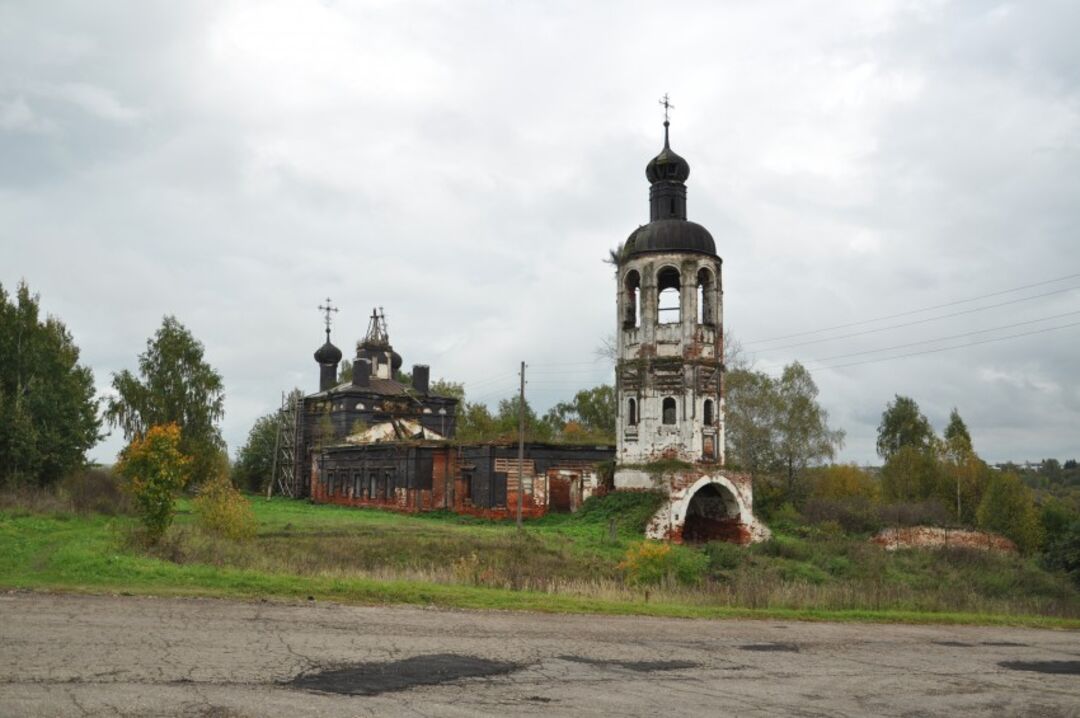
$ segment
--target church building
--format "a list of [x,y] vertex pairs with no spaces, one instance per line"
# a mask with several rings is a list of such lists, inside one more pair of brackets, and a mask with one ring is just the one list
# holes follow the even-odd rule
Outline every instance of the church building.
[[710,232],[687,218],[688,163],[670,148],[669,123],[665,117],[663,150],[647,164],[650,221],[630,234],[617,256],[616,446],[527,443],[524,463],[518,463],[516,441],[462,444],[454,440],[457,399],[431,393],[428,366],[414,364],[410,384],[396,380],[403,360],[392,348],[382,310],[373,311],[366,336],[358,344],[350,378],[337,381],[342,354],[330,341],[330,306],[326,308],[326,343],[314,353],[320,368],[320,391],[304,398],[295,469],[312,501],[413,511],[446,510],[498,518],[514,516],[519,492],[525,517],[541,516],[549,511],[576,510],[586,498],[609,491],[660,491],[667,498],[647,528],[649,538],[693,542],[719,540],[747,543],[768,537],[768,529],[753,517],[751,476],[724,469],[724,355],[722,263]]

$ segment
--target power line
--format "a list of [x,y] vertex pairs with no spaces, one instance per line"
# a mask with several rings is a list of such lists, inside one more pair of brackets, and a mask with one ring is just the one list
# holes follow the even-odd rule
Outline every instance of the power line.
[[969,314],[1010,305],[1076,290],[1080,287],[1071,287],[1054,291],[971,309],[908,322],[830,337],[774,347],[762,350],[767,352],[776,351],[849,338],[887,331]]
[[[821,363],[833,360],[884,352],[916,346],[940,342],[1019,327],[1080,314],[1079,310],[1056,315],[980,330],[902,344],[886,347],[825,357],[810,359],[808,362]],[[783,362],[777,362],[769,366],[780,366]]]
[[992,338],[950,347],[946,347],[915,352],[894,356],[836,365],[820,367],[824,369],[838,369],[879,362],[889,361],[921,355],[935,353],[1012,339],[1035,335],[1072,327],[1080,326],[1080,321],[1062,325],[1001,337]]
[[810,335],[828,331],[897,318],[971,302],[1035,287],[1042,286],[1080,277],[1080,272],[1052,279],[1016,287],[978,296],[946,303],[855,322],[838,325],[765,339],[754,340],[745,342],[744,346],[748,344],[758,344]]

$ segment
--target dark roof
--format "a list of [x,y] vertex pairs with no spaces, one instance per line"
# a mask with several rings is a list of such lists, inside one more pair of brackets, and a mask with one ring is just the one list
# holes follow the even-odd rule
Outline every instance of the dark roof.
[[631,233],[624,246],[624,256],[628,258],[632,256],[649,252],[682,251],[696,252],[716,256],[716,246],[711,234],[699,224],[681,219],[661,219],[640,227]]
[[665,127],[665,145],[661,152],[648,163],[646,169],[646,176],[650,183],[665,181],[685,182],[688,178],[690,169],[687,161],[672,150],[669,145],[666,126]]
[[[368,386],[360,387],[353,385],[350,380],[339,384],[327,391],[319,392],[310,396],[319,396],[331,393],[336,394],[373,395],[388,396],[403,396],[412,394],[412,387],[392,379],[386,379],[371,377]],[[456,401],[453,397],[447,397],[435,394],[417,395],[418,398],[449,399]]]
[[334,345],[328,340],[314,353],[314,357],[317,362],[321,364],[337,364],[342,359],[342,351]]

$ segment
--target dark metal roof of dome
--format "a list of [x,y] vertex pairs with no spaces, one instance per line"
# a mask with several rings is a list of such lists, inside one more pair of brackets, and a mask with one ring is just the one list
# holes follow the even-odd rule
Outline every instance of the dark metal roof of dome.
[[670,148],[668,133],[669,122],[665,120],[665,138],[663,150],[647,164],[646,171],[647,179],[652,183],[663,181],[685,182],[688,178],[690,172],[689,163]]
[[660,219],[640,227],[631,233],[624,246],[624,256],[627,257],[648,252],[687,251],[716,255],[716,246],[711,234],[702,226],[694,222],[680,219]]
[[338,364],[343,356],[341,350],[331,343],[328,337],[326,342],[314,353],[314,357],[317,362],[321,364]]

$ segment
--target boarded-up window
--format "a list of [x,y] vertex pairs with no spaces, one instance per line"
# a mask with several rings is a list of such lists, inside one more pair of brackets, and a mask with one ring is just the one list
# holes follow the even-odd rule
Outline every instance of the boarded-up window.
[[353,498],[360,498],[362,491],[362,474],[358,471],[353,471]]
[[433,487],[433,454],[429,451],[418,451],[416,459],[416,488],[430,491]]
[[377,473],[373,471],[369,473],[368,482],[368,499],[376,499],[376,489]]
[[472,497],[473,505],[479,507],[488,507],[491,505],[490,500],[490,478],[487,476],[478,472],[472,475],[471,488],[470,492]]
[[335,494],[335,482],[336,476],[334,470],[329,470],[327,473],[327,490],[328,496],[333,497]]
[[490,505],[496,507],[504,507],[507,503],[507,474],[502,472],[493,474],[492,483],[492,500]]

